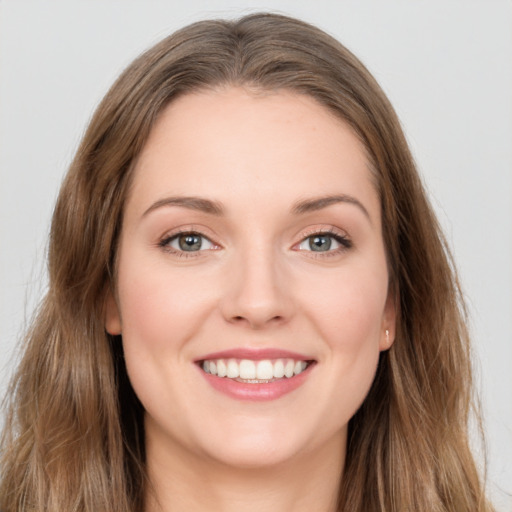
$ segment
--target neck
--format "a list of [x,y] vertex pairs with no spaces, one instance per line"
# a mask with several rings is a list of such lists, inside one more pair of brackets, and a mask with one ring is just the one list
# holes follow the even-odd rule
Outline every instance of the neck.
[[337,508],[338,489],[342,474],[345,449],[345,438],[340,436],[332,440],[330,444],[316,451],[297,455],[293,459],[270,466],[251,468],[234,467],[210,458],[192,454],[174,446],[172,450],[162,450],[160,443],[157,447],[148,442],[147,451],[148,471],[151,484],[147,497],[146,512],[197,512],[201,511],[218,512],[259,512],[263,510],[277,510],[281,512],[335,512]]

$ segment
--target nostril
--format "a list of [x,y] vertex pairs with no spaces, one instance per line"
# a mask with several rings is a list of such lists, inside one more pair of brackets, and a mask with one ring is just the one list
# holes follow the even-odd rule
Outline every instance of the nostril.
[[284,320],[284,316],[280,315],[275,315],[268,318],[265,317],[259,318],[252,315],[244,316],[246,315],[236,315],[231,318],[231,322],[235,323],[239,323],[246,322],[254,327],[261,326],[268,323],[279,323]]

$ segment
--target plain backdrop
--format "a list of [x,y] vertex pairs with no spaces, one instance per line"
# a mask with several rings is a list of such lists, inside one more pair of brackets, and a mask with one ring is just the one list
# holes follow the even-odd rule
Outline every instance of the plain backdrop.
[[455,254],[470,311],[475,348],[475,368],[484,410],[488,449],[490,489],[500,511],[512,511],[512,227],[512,2],[489,0],[367,1],[330,0],[235,1],[75,0],[52,1],[0,0],[0,389],[3,393],[15,360],[19,336],[45,288],[45,255],[49,221],[59,184],[95,106],[119,72],[144,49],[181,26],[205,17],[236,17],[256,10],[271,10],[300,17],[325,29],[356,53],[378,79],[397,110],[431,197]]

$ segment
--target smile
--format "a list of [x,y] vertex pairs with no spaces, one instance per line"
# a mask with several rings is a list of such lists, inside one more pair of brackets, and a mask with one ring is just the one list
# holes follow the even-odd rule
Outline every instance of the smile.
[[248,359],[214,359],[202,361],[201,366],[205,373],[242,382],[254,384],[274,382],[279,379],[288,378],[301,374],[313,361],[297,360],[286,358],[273,359],[265,359],[256,361]]
[[215,390],[233,399],[245,401],[268,401],[277,399],[299,388],[306,382],[317,362],[316,360],[304,355],[287,351],[271,349],[252,350],[236,349],[208,354],[195,361],[196,366],[207,383]]

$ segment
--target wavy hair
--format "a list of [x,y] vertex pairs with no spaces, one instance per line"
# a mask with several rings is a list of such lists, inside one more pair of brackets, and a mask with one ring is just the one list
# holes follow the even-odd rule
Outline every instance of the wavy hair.
[[218,20],[197,22],[169,36],[136,59],[115,82],[95,112],[62,185],[53,216],[48,255],[49,287],[25,339],[23,356],[9,392],[10,401],[2,442],[0,509],[4,512],[134,512],[143,510],[146,490],[143,408],[128,383],[120,341],[104,332],[104,308],[107,291],[114,286],[116,253],[126,199],[136,159],[161,111],[177,97],[195,91],[231,85],[266,91],[290,90],[311,97],[349,124],[366,148],[382,206],[382,228],[398,310],[396,339],[391,349],[381,354],[376,376],[366,400],[349,423],[347,454],[339,495],[339,510],[354,512],[490,512],[468,441],[467,427],[473,401],[468,333],[461,292],[446,244],[421,182],[395,112],[376,81],[356,57],[336,40],[313,26],[282,15],[253,14],[234,21]]

